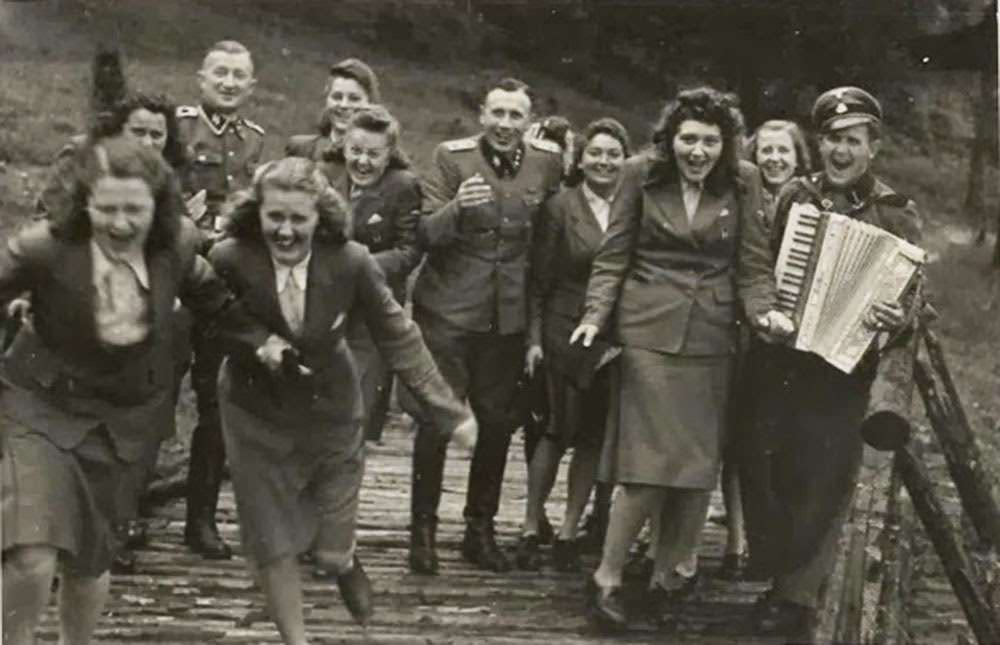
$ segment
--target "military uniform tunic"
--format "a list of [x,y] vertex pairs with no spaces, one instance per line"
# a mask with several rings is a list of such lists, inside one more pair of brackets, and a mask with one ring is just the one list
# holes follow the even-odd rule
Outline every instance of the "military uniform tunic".
[[[851,374],[844,374],[815,355],[754,339],[751,345],[747,373],[749,417],[737,447],[752,567],[760,573],[774,577],[777,597],[804,605],[815,605],[820,586],[832,567],[842,523],[856,484],[862,452],[859,428],[866,412],[879,355],[871,350]],[[792,204],[809,202],[822,210],[836,212],[879,227],[916,244],[920,240],[919,217],[914,204],[869,174],[847,192],[828,185],[821,174],[794,179],[779,192],[773,225],[768,233],[766,222],[750,220],[744,230],[737,283],[750,320],[774,308],[776,300],[773,269]],[[906,331],[891,342],[905,342]]]
[[181,138],[187,149],[188,165],[181,179],[185,195],[190,196],[205,189],[208,209],[204,217],[197,222],[200,228],[211,229],[216,227],[216,219],[224,202],[232,192],[249,186],[256,168],[261,159],[263,149],[264,129],[250,120],[240,116],[227,117],[219,113],[210,113],[202,106],[178,106],[177,117]]
[[[425,186],[425,213],[418,226],[418,240],[428,255],[414,289],[414,316],[443,375],[460,398],[468,397],[480,423],[479,443],[471,463],[465,517],[470,524],[489,523],[497,512],[511,431],[521,423],[515,404],[518,380],[523,367],[528,259],[534,222],[544,201],[559,188],[563,168],[558,147],[548,142],[525,142],[512,161],[503,162],[480,136],[440,144],[434,154],[434,169]],[[420,418],[414,458],[413,516],[434,517],[438,507],[445,456],[426,420]],[[461,209],[456,198],[460,183],[478,174],[493,188],[494,201],[471,209]]]

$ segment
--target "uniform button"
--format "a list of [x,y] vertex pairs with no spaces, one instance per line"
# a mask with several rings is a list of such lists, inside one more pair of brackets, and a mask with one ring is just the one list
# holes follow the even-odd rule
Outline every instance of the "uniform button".
[[227,155],[231,157],[235,155],[235,152],[233,151],[229,151]]
[[227,175],[227,180],[231,182],[235,179],[234,178],[232,175]]

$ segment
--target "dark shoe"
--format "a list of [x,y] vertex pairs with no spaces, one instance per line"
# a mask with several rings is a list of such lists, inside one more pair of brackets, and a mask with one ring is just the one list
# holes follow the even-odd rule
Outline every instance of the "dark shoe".
[[723,558],[718,574],[720,578],[731,581],[738,581],[743,578],[744,560],[743,555],[739,553],[726,553]]
[[601,628],[612,630],[620,630],[627,626],[625,608],[621,587],[602,588],[589,576],[587,587],[588,615],[595,620]]
[[575,540],[565,540],[556,538],[552,546],[552,562],[553,566],[557,571],[565,573],[574,572],[579,572],[582,568],[582,563],[580,557],[580,553],[579,542]]
[[510,570],[510,564],[507,558],[496,544],[494,526],[492,520],[481,523],[467,523],[461,549],[461,553],[466,560],[481,569],[502,573]]
[[538,541],[540,545],[551,545],[555,538],[555,532],[553,527],[546,515],[543,513],[538,526]]
[[696,574],[690,577],[685,577],[681,586],[671,590],[666,590],[669,596],[669,600],[674,603],[687,601],[695,593],[699,580],[699,573],[694,573]]
[[344,603],[346,607],[356,622],[363,626],[367,625],[374,612],[373,591],[370,579],[368,578],[358,557],[355,554],[352,569],[348,572],[337,577],[337,585]]
[[516,564],[519,569],[529,571],[538,571],[541,567],[542,558],[539,548],[539,539],[538,535],[532,534],[527,535],[522,535],[519,539],[516,552]]
[[148,545],[148,536],[146,523],[140,520],[131,520],[119,527],[120,535],[125,547],[131,549],[141,549]]
[[812,643],[817,625],[817,618],[816,611],[810,607],[786,601],[765,599],[757,603],[754,609],[754,631],[760,635],[784,638],[786,643]]
[[409,564],[411,572],[424,575],[437,575],[439,568],[439,564],[436,549],[436,530],[437,522],[436,518],[415,517],[410,527],[410,541]]
[[189,521],[185,528],[185,543],[196,553],[209,560],[226,560],[232,557],[232,550],[222,539],[213,521],[197,520],[193,523]]
[[625,566],[623,573],[624,577],[630,580],[635,580],[643,586],[647,586],[652,576],[654,567],[654,560],[641,552],[633,554]]
[[136,573],[137,556],[131,549],[123,548],[118,551],[114,556],[112,560],[110,569],[112,574],[121,575],[128,575]]

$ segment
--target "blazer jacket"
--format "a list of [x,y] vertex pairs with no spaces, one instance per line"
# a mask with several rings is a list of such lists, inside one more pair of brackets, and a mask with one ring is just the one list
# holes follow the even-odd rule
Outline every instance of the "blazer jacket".
[[307,158],[319,163],[322,170],[332,185],[340,190],[346,175],[343,151],[330,138],[318,134],[292,135],[285,144],[285,155]]
[[349,178],[345,175],[343,195],[349,201],[351,208],[351,238],[367,247],[382,270],[393,293],[400,303],[404,302],[407,278],[419,263],[421,256],[416,237],[417,222],[421,212],[422,193],[418,177],[407,169],[389,168],[375,185],[360,188],[356,197],[350,198],[352,191]]
[[592,263],[602,242],[604,235],[588,203],[582,185],[564,189],[544,205],[535,234],[531,260],[531,279],[529,283],[529,345],[544,345],[546,355],[565,349],[572,331],[582,315]]
[[437,425],[450,433],[469,413],[440,375],[422,339],[419,328],[407,316],[386,285],[383,274],[367,249],[354,241],[341,245],[314,243],[308,270],[303,331],[294,339],[280,310],[272,260],[264,242],[229,238],[214,246],[208,257],[254,317],[271,332],[292,341],[303,363],[313,371],[312,377],[294,377],[272,374],[258,360],[232,354],[229,359],[232,402],[268,421],[254,431],[262,434],[252,439],[283,452],[293,449],[297,429],[318,424],[340,425],[360,422],[363,412],[358,375],[345,335],[349,315],[361,315],[383,357],[418,397]]
[[[737,245],[743,222],[749,217],[764,217],[759,173],[752,164],[740,162],[738,182],[715,194],[707,186],[701,196],[697,211],[689,224],[678,179],[667,180],[664,162],[650,155],[640,155],[625,162],[621,190],[612,206],[610,226],[595,261],[588,286],[583,323],[612,328],[616,339],[624,345],[666,353],[689,355],[723,355],[735,350],[737,311],[734,285]],[[615,325],[608,325],[614,313]]]
[[173,434],[174,359],[172,313],[176,297],[197,316],[208,321],[210,330],[229,351],[250,356],[267,338],[266,330],[241,311],[205,259],[195,253],[201,239],[193,223],[184,218],[175,248],[146,254],[149,275],[151,329],[148,339],[135,347],[108,350],[97,338],[90,240],[70,241],[53,238],[47,221],[37,221],[14,236],[0,252],[0,301],[4,306],[12,298],[29,291],[32,302],[32,324],[23,327],[3,359],[2,377],[10,387],[0,395],[0,412],[45,435],[63,449],[73,449],[96,427],[106,425],[119,456],[129,462],[139,458],[150,442]]
[[[435,150],[433,168],[425,185],[426,213],[419,222],[418,236],[428,255],[414,288],[414,306],[467,331],[507,334],[522,333],[526,327],[526,286],[528,258],[533,226],[542,203],[559,189],[562,173],[562,162],[558,146],[547,141],[527,140],[520,168],[515,176],[500,178],[483,156],[479,136],[441,143]],[[494,190],[494,201],[467,211],[461,209],[455,197],[461,182],[477,174],[481,175]]]

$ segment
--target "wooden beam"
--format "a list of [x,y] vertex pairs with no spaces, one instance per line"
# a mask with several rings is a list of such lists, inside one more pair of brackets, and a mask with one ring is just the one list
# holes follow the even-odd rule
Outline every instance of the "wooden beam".
[[992,481],[984,466],[982,456],[950,373],[939,341],[932,331],[925,329],[923,336],[930,364],[921,359],[917,361],[915,372],[916,381],[924,402],[927,414],[945,456],[949,471],[958,491],[962,506],[974,527],[979,538],[983,543],[996,549],[1000,549],[1000,508],[992,494]]
[[896,462],[903,484],[909,493],[915,509],[942,563],[953,590],[961,605],[973,632],[980,643],[1000,643],[1000,618],[993,613],[977,580],[977,576],[970,559],[964,548],[957,538],[960,529],[954,525],[943,509],[935,493],[934,485],[925,467],[911,447],[907,446],[896,452]]

